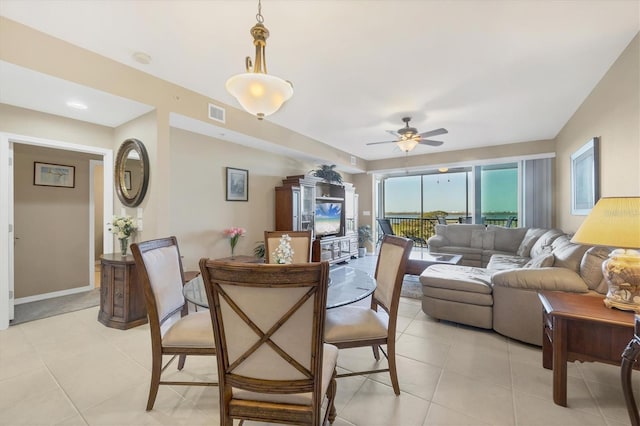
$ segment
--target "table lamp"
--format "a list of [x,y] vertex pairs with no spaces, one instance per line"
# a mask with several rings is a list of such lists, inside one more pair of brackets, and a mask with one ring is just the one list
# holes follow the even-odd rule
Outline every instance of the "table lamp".
[[608,285],[608,290],[604,302],[607,307],[633,311],[640,314],[640,252],[636,249],[640,248],[640,197],[603,197],[598,201],[573,237],[572,242],[591,245],[606,246],[614,248],[609,257],[602,265],[603,274]]

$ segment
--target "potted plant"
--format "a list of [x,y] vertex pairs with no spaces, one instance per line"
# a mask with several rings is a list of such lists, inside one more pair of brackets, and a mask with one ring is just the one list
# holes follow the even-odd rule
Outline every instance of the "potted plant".
[[315,176],[323,179],[330,183],[333,182],[340,184],[342,183],[342,177],[339,172],[333,169],[337,166],[335,165],[321,165],[319,169],[312,171],[312,174]]
[[358,243],[359,247],[358,252],[358,257],[362,257],[366,256],[366,243],[368,242],[372,243],[373,242],[371,225],[363,225],[358,227]]

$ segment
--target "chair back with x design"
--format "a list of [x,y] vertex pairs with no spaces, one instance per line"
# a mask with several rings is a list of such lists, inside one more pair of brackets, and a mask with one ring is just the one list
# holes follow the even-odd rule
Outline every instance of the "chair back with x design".
[[220,402],[221,424],[231,424],[234,418],[298,424],[321,424],[320,415],[324,394],[329,402],[324,418],[332,421],[335,416],[333,401],[335,394],[335,363],[337,359],[337,348],[323,343],[324,323],[328,282],[328,262],[280,265],[274,264],[245,264],[201,259],[200,266],[209,303],[218,353],[218,375],[220,386]]

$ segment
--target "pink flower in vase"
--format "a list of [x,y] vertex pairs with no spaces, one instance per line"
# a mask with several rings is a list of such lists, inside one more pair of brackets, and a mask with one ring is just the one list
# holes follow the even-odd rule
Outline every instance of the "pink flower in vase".
[[238,227],[234,227],[223,230],[224,236],[229,238],[231,249],[231,256],[234,256],[234,250],[239,238],[240,237],[246,234],[246,229]]

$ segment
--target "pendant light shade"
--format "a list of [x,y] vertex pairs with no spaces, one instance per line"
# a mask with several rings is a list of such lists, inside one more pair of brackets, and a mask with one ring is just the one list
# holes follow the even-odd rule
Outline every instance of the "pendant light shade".
[[233,95],[244,109],[251,114],[256,116],[261,119],[274,113],[293,95],[293,86],[288,82],[278,77],[266,74],[253,72],[249,72],[235,75],[228,79],[226,83],[226,90]]

